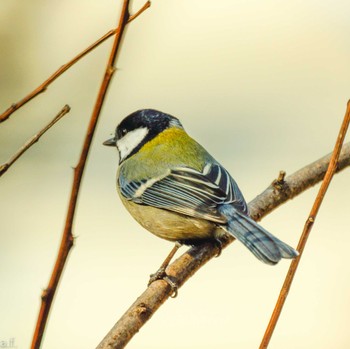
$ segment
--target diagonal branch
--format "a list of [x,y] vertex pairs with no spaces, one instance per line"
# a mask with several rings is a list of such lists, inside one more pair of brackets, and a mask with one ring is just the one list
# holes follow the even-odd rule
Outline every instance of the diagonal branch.
[[[5,111],[0,115],[0,123],[8,119],[11,115],[14,112],[20,108],[32,99],[38,95],[46,91],[49,85],[81,59],[102,43],[115,34],[120,30],[120,26],[115,29],[111,30],[104,35],[99,39],[84,50],[67,63],[63,65],[56,71],[46,80],[34,90],[22,99],[16,103],[14,103]],[[148,8],[149,8],[151,4],[148,0],[143,7],[133,15],[128,18],[127,23],[131,22],[135,19]]]
[[26,151],[33,145],[37,142],[38,142],[42,135],[47,131],[65,115],[70,111],[70,107],[67,105],[65,105],[60,112],[56,115],[54,119],[41,130],[26,142],[7,162],[1,165],[0,166],[0,177],[12,166],[14,162],[18,160],[24,153]]
[[349,100],[343,122],[340,130],[338,136],[327,170],[316,198],[309,215],[305,223],[304,228],[297,247],[299,254],[298,258],[294,259],[291,263],[281,290],[271,317],[261,343],[259,349],[266,349],[268,346],[273,333],[280,316],[281,312],[292,284],[296,272],[304,250],[307,241],[310,234],[321,204],[336,170],[340,153],[350,121],[350,102]]
[[[172,294],[172,290],[168,283],[163,280],[159,280],[152,283],[136,301],[131,306],[110,331],[97,347],[97,349],[119,349],[124,348],[131,339],[157,310]],[[249,203],[249,208],[252,216],[255,220],[263,218],[274,209],[321,181],[325,174],[331,157],[331,153],[305,167],[286,178],[282,177],[277,186],[275,181],[261,194],[256,197],[253,201]],[[217,254],[217,248],[208,243],[200,246],[192,247],[169,266],[167,270],[167,274],[176,280],[178,286],[181,286],[207,262]],[[339,172],[350,165],[350,143],[346,143],[343,147],[342,151],[340,155],[336,171]],[[223,248],[231,243],[233,238],[223,242]]]
[[40,347],[52,302],[69,253],[73,244],[74,240],[72,232],[73,221],[82,177],[95,130],[110,81],[115,70],[114,65],[126,24],[130,18],[128,8],[129,4],[129,0],[124,0],[122,10],[119,21],[119,29],[116,33],[114,41],[104,75],[90,120],[84,142],[79,161],[74,171],[74,176],[69,204],[64,229],[58,254],[48,286],[44,291],[42,295],[42,300],[35,331],[33,337],[31,348],[36,349]]

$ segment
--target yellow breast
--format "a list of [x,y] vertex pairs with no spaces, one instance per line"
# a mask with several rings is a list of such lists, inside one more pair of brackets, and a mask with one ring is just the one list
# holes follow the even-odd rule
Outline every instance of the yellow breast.
[[189,166],[200,171],[203,167],[206,161],[210,156],[205,149],[192,139],[183,129],[175,128],[171,128],[165,130],[147,143],[135,154],[121,164],[120,170],[124,176],[130,180],[137,180],[158,177],[175,167],[184,166]]

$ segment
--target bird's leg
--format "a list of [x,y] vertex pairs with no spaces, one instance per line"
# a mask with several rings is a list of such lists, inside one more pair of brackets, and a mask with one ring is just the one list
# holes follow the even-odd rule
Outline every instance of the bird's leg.
[[163,262],[160,267],[155,273],[150,275],[150,280],[149,278],[148,286],[155,281],[160,279],[164,279],[171,287],[173,291],[172,297],[176,297],[177,293],[177,289],[178,287],[174,281],[170,280],[170,279],[166,273],[166,269],[179,248],[183,245],[177,241],[169,254]]
[[220,239],[219,238],[215,238],[214,243],[218,250],[218,252],[215,257],[219,257],[220,256],[222,251],[223,245]]

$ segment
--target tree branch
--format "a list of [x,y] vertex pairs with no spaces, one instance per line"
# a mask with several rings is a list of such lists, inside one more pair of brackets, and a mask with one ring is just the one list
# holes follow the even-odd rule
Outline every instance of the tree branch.
[[12,166],[14,162],[18,160],[23,154],[26,151],[33,145],[37,142],[38,142],[42,135],[47,131],[57,122],[65,115],[70,111],[70,107],[67,105],[65,105],[60,112],[56,115],[54,119],[41,130],[26,142],[8,161],[0,166],[0,177]]
[[[104,35],[99,39],[84,50],[67,63],[63,65],[46,80],[34,90],[22,99],[16,103],[14,103],[5,111],[0,115],[0,123],[1,123],[8,119],[11,115],[13,113],[24,105],[32,99],[42,93],[45,92],[49,85],[81,59],[106,40],[120,31],[120,26],[115,29],[111,30]],[[127,23],[131,22],[135,19],[148,8],[149,8],[151,4],[148,0],[143,7],[133,15],[129,17]]]
[[263,349],[267,348],[281,313],[290,289],[301,258],[309,236],[317,216],[318,212],[331,181],[336,170],[340,153],[350,121],[350,102],[348,102],[346,111],[342,125],[339,132],[338,136],[327,170],[316,198],[309,215],[305,223],[304,228],[299,241],[297,249],[300,255],[292,261],[287,274],[278,298],[273,312],[264,335],[259,348]]
[[39,349],[54,296],[68,256],[74,241],[72,230],[73,221],[77,202],[82,177],[95,130],[107,90],[113,74],[115,70],[114,66],[124,29],[126,24],[130,18],[128,8],[129,4],[129,0],[124,0],[122,10],[119,21],[119,29],[116,33],[114,41],[104,75],[90,120],[79,160],[74,172],[74,176],[69,204],[64,229],[58,254],[48,286],[43,292],[41,305],[31,346],[32,349]]
[[[97,347],[97,349],[119,349],[124,348],[131,339],[157,310],[172,294],[172,289],[166,281],[162,280],[157,280],[148,287],[123,315]],[[261,219],[274,209],[321,181],[325,174],[332,154],[329,154],[287,177],[282,176],[279,183],[274,182],[262,193],[249,203],[249,207],[252,217],[256,220]],[[176,280],[177,285],[180,287],[207,262],[216,255],[217,251],[216,247],[209,243],[191,248],[171,264],[167,269],[167,275]],[[343,146],[339,159],[336,171],[338,172],[350,165],[350,142]],[[234,239],[230,237],[227,241],[223,241],[223,248],[230,244]]]

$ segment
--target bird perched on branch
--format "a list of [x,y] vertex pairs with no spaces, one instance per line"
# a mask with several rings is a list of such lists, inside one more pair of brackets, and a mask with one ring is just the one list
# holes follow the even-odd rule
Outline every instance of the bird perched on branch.
[[211,240],[220,242],[220,238],[226,234],[230,234],[246,246],[258,259],[267,264],[274,265],[284,258],[295,258],[298,252],[271,234],[249,217],[248,207],[242,194],[235,181],[225,169],[199,144],[187,134],[179,120],[175,117],[153,109],[143,109],[130,114],[117,126],[114,137],[103,143],[108,146],[116,146],[119,152],[119,167],[117,177],[117,190],[124,205],[134,218],[147,230],[159,237],[182,244],[195,245],[202,241]]

